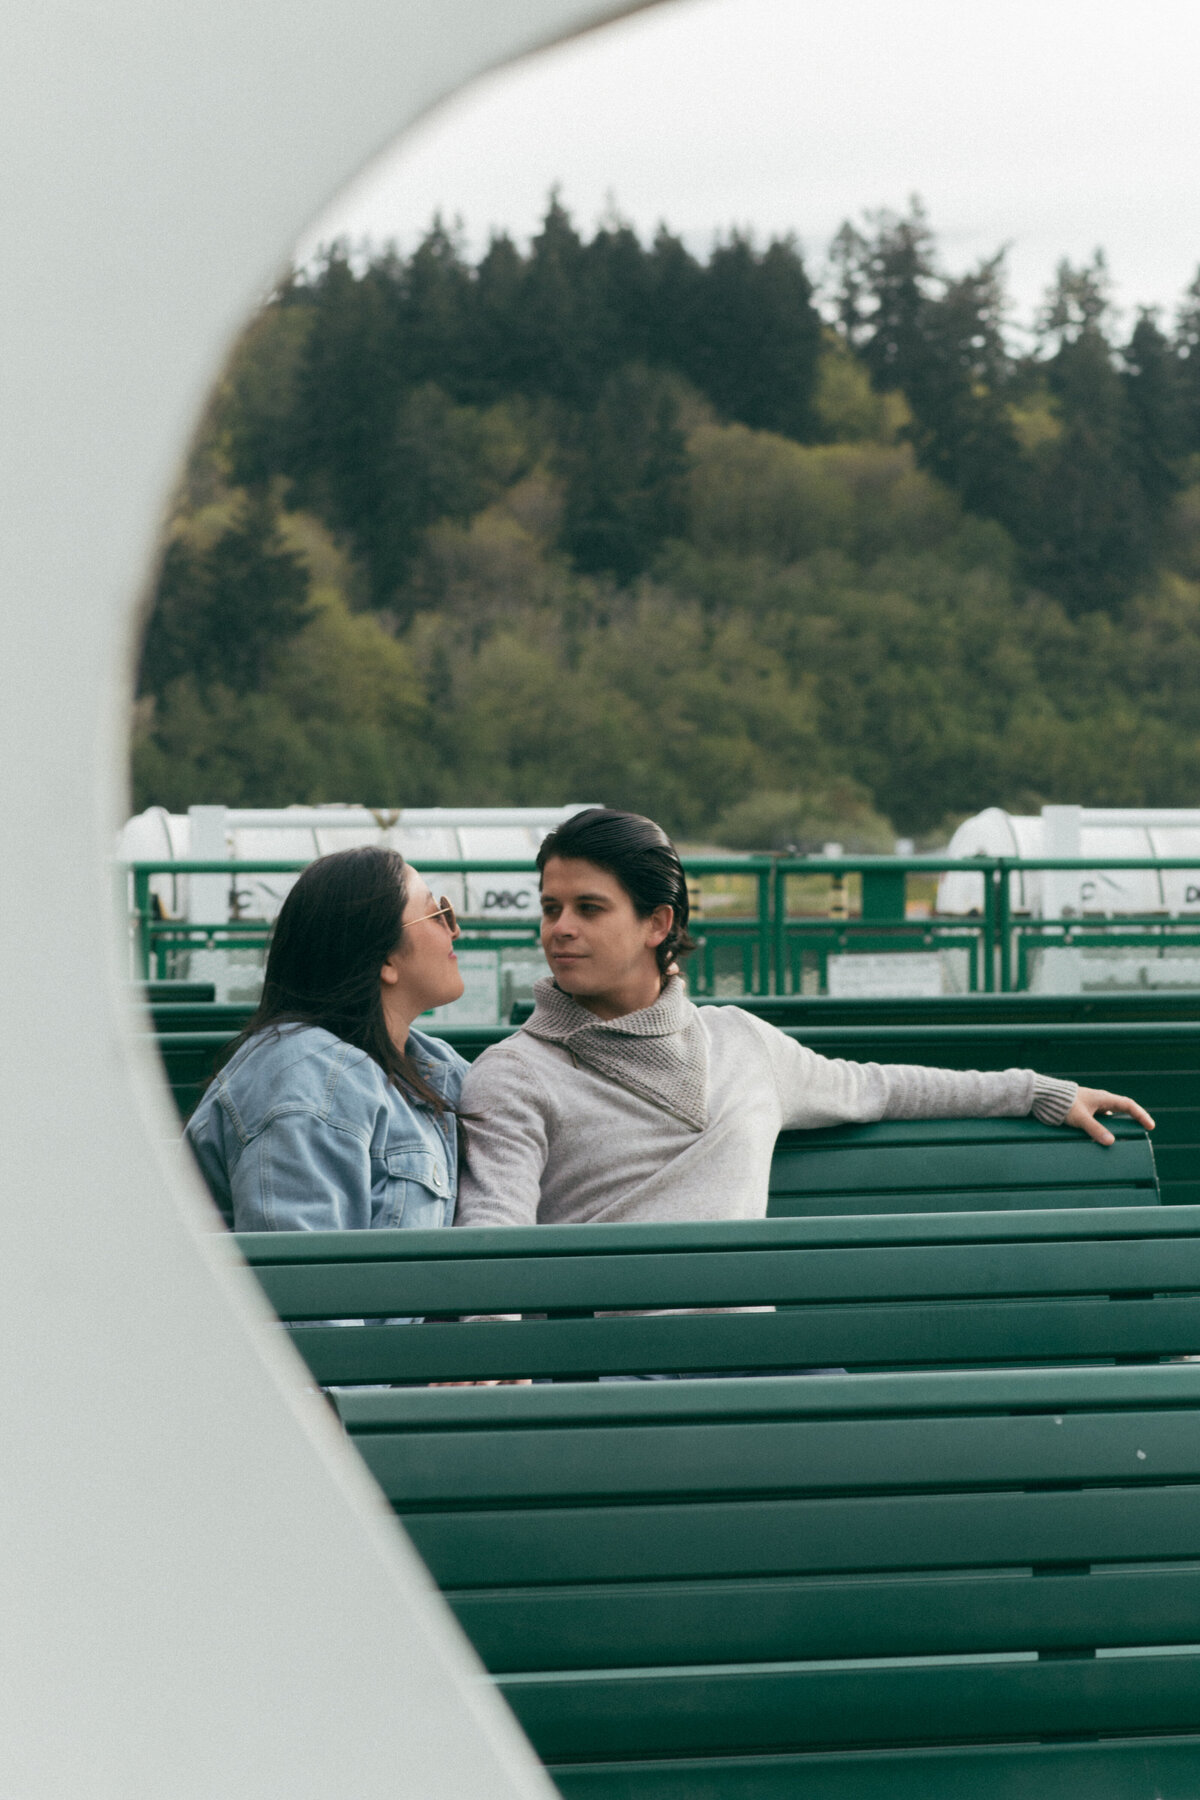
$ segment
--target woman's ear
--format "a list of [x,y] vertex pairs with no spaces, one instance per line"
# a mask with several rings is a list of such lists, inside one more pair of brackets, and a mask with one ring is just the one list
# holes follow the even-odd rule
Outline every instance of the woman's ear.
[[386,986],[394,986],[400,981],[400,974],[399,964],[400,956],[400,951],[393,951],[381,968],[381,982]]

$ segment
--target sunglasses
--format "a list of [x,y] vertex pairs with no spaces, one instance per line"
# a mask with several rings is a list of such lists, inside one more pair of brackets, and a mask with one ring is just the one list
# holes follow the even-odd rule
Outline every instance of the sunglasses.
[[459,936],[460,927],[454,907],[446,897],[442,895],[435,910],[416,919],[402,922],[400,929],[405,929],[412,925],[434,918],[443,918],[452,938]]

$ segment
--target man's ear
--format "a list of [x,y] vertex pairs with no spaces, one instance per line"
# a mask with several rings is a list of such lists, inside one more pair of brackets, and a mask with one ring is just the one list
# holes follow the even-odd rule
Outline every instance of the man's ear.
[[646,945],[650,948],[657,948],[668,936],[674,923],[674,910],[671,906],[665,904],[655,908],[646,921],[647,929]]

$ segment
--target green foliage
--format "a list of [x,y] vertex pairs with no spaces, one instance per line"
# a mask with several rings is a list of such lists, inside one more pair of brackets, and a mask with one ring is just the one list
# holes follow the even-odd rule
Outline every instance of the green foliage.
[[827,843],[839,843],[846,852],[880,854],[892,852],[895,835],[889,821],[876,811],[865,788],[846,778],[825,785],[793,791],[759,791],[736,803],[716,822],[715,835],[721,844],[734,849],[819,854]]
[[1200,276],[1170,332],[1150,313],[1117,345],[1103,262],[1060,269],[1028,356],[1010,348],[1001,257],[949,277],[920,207],[843,228],[833,246],[834,288],[823,325],[797,248],[731,237],[702,262],[664,228],[649,246],[613,222],[585,240],[556,200],[527,252],[500,236],[476,266],[438,222],[413,253],[354,264],[340,248],[287,282],[246,332],[209,407],[170,527],[143,655],[132,757],[136,802],[488,804],[602,800],[651,812],[679,833],[749,847],[888,849],[894,830],[920,836],[987,803],[1193,804],[1200,779]]
[[211,542],[180,531],[169,540],[164,553],[155,606],[148,625],[141,666],[140,691],[161,694],[178,678],[190,676],[203,686],[218,683],[237,695],[262,690],[278,662],[281,650],[308,619],[308,576],[303,562],[280,541],[272,509],[266,500],[244,498]]

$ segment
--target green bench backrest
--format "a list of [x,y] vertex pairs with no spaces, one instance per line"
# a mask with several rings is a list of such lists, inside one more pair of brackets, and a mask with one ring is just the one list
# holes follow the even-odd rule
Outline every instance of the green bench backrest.
[[1156,1117],[1155,1156],[1163,1201],[1169,1204],[1200,1204],[1200,1024],[1155,1023],[1056,1025],[999,1025],[984,1027],[897,1026],[872,1028],[830,1027],[788,1031],[824,1055],[959,1068],[1033,1067],[1049,1075],[1069,1077],[1088,1085],[1133,1095]]
[[[953,1367],[1171,1357],[1200,1349],[1200,1209],[1120,1209],[801,1219],[687,1226],[613,1225],[406,1232],[240,1234],[237,1241],[317,1380],[323,1385],[535,1377],[579,1380],[609,1374],[916,1366]],[[765,1308],[778,1310],[639,1312],[642,1308]],[[372,1321],[356,1329],[325,1320]]]
[[154,1008],[169,1007],[174,1004],[185,1003],[190,1005],[215,1003],[216,990],[213,982],[178,979],[146,980],[133,984],[137,998]]
[[929,1025],[1129,1023],[1140,1021],[1200,1022],[1200,990],[1151,990],[1067,995],[1020,993],[972,993],[923,998],[841,998],[826,996],[755,996],[726,1000],[698,999],[698,1005],[736,1005],[781,1027],[915,1025]]
[[1118,1117],[1111,1122],[1117,1142],[1105,1148],[1075,1130],[1041,1125],[1031,1119],[897,1122],[780,1134],[772,1164],[769,1210],[772,1216],[837,1212],[897,1211],[897,1196],[910,1196],[920,1211],[1158,1204],[1153,1148],[1143,1128]]
[[[1156,1203],[1160,1198],[1153,1158],[1143,1134],[1116,1121],[1120,1142],[1105,1152],[1075,1133],[1022,1120],[905,1123],[782,1135],[772,1172],[770,1211],[777,1217],[802,1211],[896,1211],[898,1194],[911,1194],[921,1210]],[[906,1060],[942,1060],[955,1067],[1006,1066],[1004,1054],[997,1055],[996,1041],[1015,1028],[995,1028],[985,1036],[937,1031],[914,1051],[913,1029],[894,1028],[865,1034],[866,1040],[848,1048],[839,1032],[832,1044],[814,1043],[832,1053]],[[235,1025],[231,1021],[214,1030],[165,1031],[157,1038],[181,1113],[186,1116],[198,1100]],[[1174,1184],[1170,1199],[1200,1199],[1200,1183],[1180,1189],[1179,1137],[1194,1131],[1200,1146],[1200,1098],[1193,1097],[1191,1107],[1167,1109],[1160,1122]],[[502,1033],[480,1030],[455,1034],[462,1052],[477,1051]],[[1056,1038],[1033,1045],[1021,1041],[1011,1049],[1037,1050],[1071,1069]],[[1200,1049],[1200,1030],[1169,1041],[1166,1046],[1189,1056]],[[1071,1047],[1095,1056],[1095,1046],[1074,1032]],[[1154,1049],[1153,1040],[1138,1038],[1132,1050]],[[795,1033],[812,1043],[821,1033]],[[1124,1033],[1157,1030],[1153,1027],[1130,1027]],[[1139,1091],[1136,1074],[1127,1085]]]
[[1200,1790],[1200,1367],[1152,1367],[374,1392],[336,1397],[344,1424],[567,1800],[975,1800],[1186,1797]]

